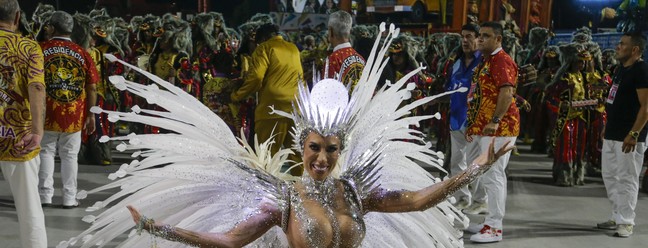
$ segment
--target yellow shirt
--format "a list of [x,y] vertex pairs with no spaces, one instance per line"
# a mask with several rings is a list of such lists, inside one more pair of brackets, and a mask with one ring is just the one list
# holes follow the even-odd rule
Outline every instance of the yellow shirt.
[[22,37],[15,33],[0,29],[0,161],[26,161],[30,160],[39,154],[40,148],[22,156],[17,155],[14,148],[14,144],[18,142],[27,134],[31,132],[32,121],[29,102],[28,89],[28,85],[35,83],[44,85],[43,54],[39,44],[32,40]]
[[259,45],[251,56],[249,72],[242,86],[236,91],[231,94],[232,101],[240,101],[252,94],[258,92],[258,103],[255,114],[255,120],[281,119],[285,117],[270,114],[271,109],[268,107],[273,105],[275,109],[287,112],[292,112],[292,102],[295,98],[297,91],[297,86],[303,75],[300,59],[300,52],[294,44],[286,41],[280,36],[276,36]]

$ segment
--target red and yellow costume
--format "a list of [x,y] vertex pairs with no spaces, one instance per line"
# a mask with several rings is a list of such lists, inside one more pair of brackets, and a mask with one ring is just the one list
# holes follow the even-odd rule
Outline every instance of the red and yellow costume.
[[[502,49],[484,60],[476,68],[470,90],[468,96],[469,105],[467,125],[467,135],[476,135],[485,136],[482,132],[486,124],[490,123],[494,114],[498,98],[500,88],[507,86],[516,87],[518,71],[515,63]],[[514,98],[506,113],[499,123],[499,127],[494,136],[501,137],[517,137],[520,131],[519,122],[519,112]]]
[[81,47],[71,41],[55,38],[41,44],[44,56],[45,79],[48,83],[46,93],[47,93],[46,116],[44,130],[71,133],[82,131],[83,121],[87,112],[86,107],[86,97],[85,86],[88,84],[96,84],[99,80],[94,61],[90,55]]
[[604,102],[602,101],[606,97],[606,93],[612,84],[612,81],[610,77],[607,73],[596,70],[592,72],[586,73],[587,88],[590,98],[601,100],[597,105],[592,107],[589,111],[588,119],[587,140],[588,140],[585,153],[586,155],[586,160],[593,172],[600,172],[601,168],[601,159],[602,145],[603,141],[600,136],[604,129],[607,121],[607,115]]
[[563,62],[563,73],[556,75],[558,81],[552,84],[548,89],[548,95],[552,97],[552,105],[556,106],[557,116],[553,130],[551,132],[550,141],[554,148],[554,153],[553,176],[557,185],[561,186],[584,185],[584,176],[585,170],[582,162],[584,158],[587,139],[588,112],[584,106],[577,105],[577,102],[591,99],[587,80],[595,80],[597,76],[579,71],[570,71],[575,64],[573,59],[568,59],[576,56],[580,60],[591,60],[591,55],[586,51],[574,45],[568,45],[560,48]]
[[183,52],[176,52],[168,50],[170,51],[162,51],[156,54],[151,62],[153,67],[153,73],[159,77],[174,83],[178,87],[182,89],[197,98],[200,94],[200,86],[198,81],[193,78],[193,74],[197,70],[191,62],[189,55]]
[[19,155],[17,151],[13,145],[18,142],[26,135],[31,133],[32,123],[28,93],[28,86],[31,84],[39,84],[44,85],[43,57],[41,49],[35,41],[24,38],[15,33],[0,29],[0,41],[3,45],[3,49],[0,50],[0,142],[0,161],[28,161],[39,155],[40,147],[24,155]]
[[329,68],[327,78],[333,78],[337,73],[339,76],[339,81],[345,84],[351,84],[351,90],[355,87],[359,79],[365,64],[365,59],[353,49],[349,43],[344,43],[337,46],[334,50],[332,54],[328,56]]
[[230,102],[225,102],[224,94],[230,94],[236,85],[236,81],[231,78],[231,74],[233,70],[234,56],[230,48],[223,43],[220,50],[215,51],[205,44],[199,44],[199,48],[195,64],[199,69],[202,82],[202,102],[211,110],[224,120],[236,136],[241,126],[238,116],[238,107]]

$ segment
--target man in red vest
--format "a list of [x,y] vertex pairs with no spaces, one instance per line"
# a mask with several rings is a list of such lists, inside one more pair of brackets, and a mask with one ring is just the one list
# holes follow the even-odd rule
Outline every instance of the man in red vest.
[[350,14],[344,11],[338,11],[333,13],[329,16],[328,27],[328,39],[333,49],[333,53],[327,57],[329,66],[326,77],[329,78],[335,78],[336,74],[339,75],[337,79],[346,85],[352,84],[352,90],[360,78],[361,73],[364,68],[365,62],[364,58],[352,48],[350,41],[350,33],[353,19]]
[[46,91],[47,95],[46,104],[45,132],[41,144],[42,149],[40,154],[41,164],[39,175],[39,191],[42,205],[46,206],[51,204],[54,191],[53,185],[54,159],[57,148],[61,163],[61,176],[63,183],[63,208],[72,208],[78,206],[76,198],[77,189],[78,155],[81,144],[81,131],[83,127],[87,133],[93,133],[95,129],[95,116],[90,112],[90,108],[96,104],[96,85],[99,79],[93,59],[85,49],[73,42],[70,38],[73,27],[73,19],[71,15],[62,11],[55,11],[46,26],[46,32],[53,38],[41,44],[44,56]]

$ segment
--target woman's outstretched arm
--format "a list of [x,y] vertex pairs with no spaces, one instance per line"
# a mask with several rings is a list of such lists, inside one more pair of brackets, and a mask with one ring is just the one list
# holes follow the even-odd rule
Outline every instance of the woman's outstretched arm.
[[277,207],[270,203],[262,203],[258,212],[238,224],[231,230],[225,233],[219,233],[197,232],[174,227],[160,223],[156,223],[150,219],[142,218],[142,215],[132,206],[128,206],[134,221],[144,229],[155,235],[166,239],[200,247],[242,247],[259,238],[271,228],[276,225],[280,225],[281,221],[281,212]]
[[514,148],[509,146],[509,141],[495,153],[494,148],[494,140],[490,144],[488,152],[482,154],[463,172],[451,178],[422,189],[417,191],[389,191],[382,188],[375,189],[366,199],[363,199],[363,205],[366,212],[399,212],[422,211],[434,206],[446,199],[459,189],[467,185],[490,168],[491,165],[500,157]]

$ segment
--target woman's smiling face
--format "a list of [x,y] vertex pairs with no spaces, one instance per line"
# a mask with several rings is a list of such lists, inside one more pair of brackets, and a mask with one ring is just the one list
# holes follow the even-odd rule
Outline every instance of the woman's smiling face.
[[327,136],[325,137],[312,131],[307,137],[304,143],[303,154],[303,164],[305,169],[312,178],[320,181],[327,178],[336,165],[341,151],[341,146],[339,138],[336,136]]

